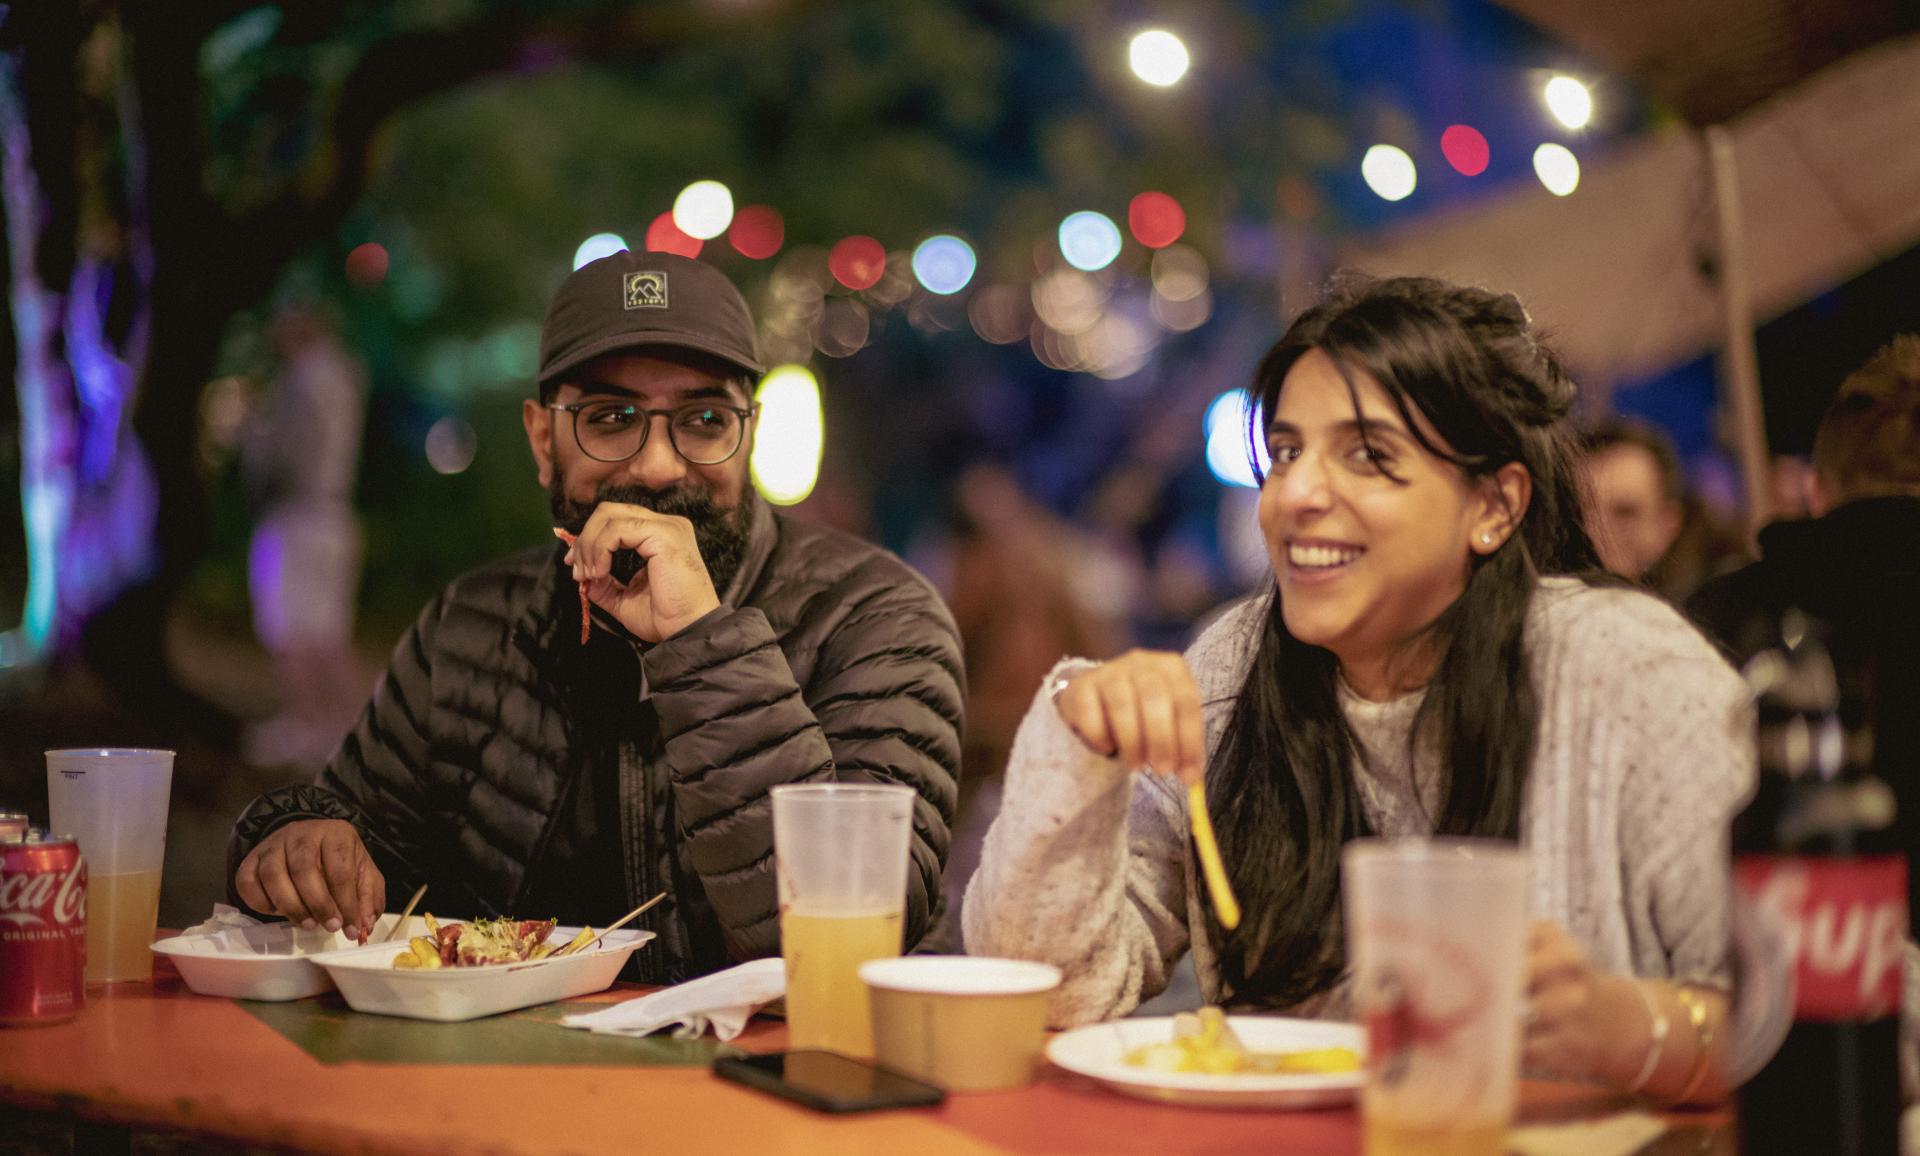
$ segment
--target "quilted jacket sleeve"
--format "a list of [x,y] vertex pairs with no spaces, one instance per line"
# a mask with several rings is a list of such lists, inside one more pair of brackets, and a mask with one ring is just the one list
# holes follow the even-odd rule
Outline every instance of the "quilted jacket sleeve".
[[244,857],[272,831],[289,822],[308,819],[341,819],[353,823],[385,878],[389,896],[408,893],[423,880],[427,854],[421,837],[426,829],[423,780],[428,748],[426,718],[431,706],[430,653],[445,598],[437,598],[402,637],[359,720],[314,783],[278,789],[258,797],[240,816],[229,840],[227,877],[230,900],[243,908],[231,882]]
[[951,618],[930,588],[914,578],[869,589],[855,605],[833,609],[841,617],[823,637],[806,686],[800,686],[762,611],[722,608],[645,654],[646,669],[671,775],[679,832],[736,958],[767,956],[780,951],[769,788],[779,784],[819,781],[902,783],[917,791],[904,938],[910,948],[932,928],[956,801],[962,719],[961,649]]

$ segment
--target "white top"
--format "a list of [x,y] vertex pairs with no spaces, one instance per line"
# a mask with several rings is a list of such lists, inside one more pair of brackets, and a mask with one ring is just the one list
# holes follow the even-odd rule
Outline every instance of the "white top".
[[[1730,819],[1753,788],[1754,760],[1744,683],[1711,646],[1666,603],[1628,588],[1591,588],[1574,578],[1544,578],[1529,610],[1527,637],[1541,709],[1520,837],[1533,854],[1530,915],[1560,922],[1601,969],[1652,977],[1724,982],[1730,901],[1728,833]],[[1008,766],[1001,809],[965,898],[962,924],[970,952],[1052,962],[1067,974],[1050,1007],[1050,1022],[1063,1027],[1122,1015],[1163,989],[1172,966],[1191,948],[1201,992],[1209,1003],[1221,996],[1217,959],[1206,933],[1196,867],[1190,860],[1185,792],[1170,778],[1123,770],[1083,747],[1041,692],[1022,721]],[[1353,768],[1371,827],[1386,836],[1431,834],[1439,779],[1431,755],[1410,756],[1405,739],[1424,692],[1381,704],[1361,700],[1342,684],[1341,705],[1367,758]],[[1205,707],[1210,758],[1250,661],[1267,598],[1254,598],[1228,609],[1186,653]],[[1332,1016],[1346,1011],[1343,991],[1294,1009],[1294,1014]]]

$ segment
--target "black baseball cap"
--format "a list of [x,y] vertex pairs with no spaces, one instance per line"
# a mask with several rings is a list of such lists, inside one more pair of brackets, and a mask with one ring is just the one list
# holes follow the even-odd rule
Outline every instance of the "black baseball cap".
[[544,393],[581,365],[604,354],[662,347],[689,350],[719,359],[756,377],[765,372],[756,352],[754,326],[744,298],[724,274],[707,264],[670,253],[622,251],[582,265],[566,278],[550,303],[542,328],[537,386]]

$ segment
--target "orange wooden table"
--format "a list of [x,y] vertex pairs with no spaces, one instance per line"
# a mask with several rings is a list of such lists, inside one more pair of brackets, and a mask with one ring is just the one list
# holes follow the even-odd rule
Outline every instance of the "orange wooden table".
[[[675,1154],[910,1153],[919,1156],[1000,1152],[1084,1154],[1209,1153],[1349,1154],[1359,1152],[1359,1120],[1352,1109],[1303,1112],[1224,1111],[1155,1105],[1115,1095],[1050,1067],[1033,1087],[1009,1093],[952,1096],[942,1108],[835,1116],[819,1114],[719,1080],[703,1067],[321,1062],[240,1003],[194,995],[162,966],[155,982],[90,991],[88,1008],[72,1022],[49,1027],[0,1030],[0,1099],[24,1108],[136,1128],[181,1131],[302,1150],[379,1153],[477,1152],[527,1154],[638,1150]],[[1535,1118],[1587,1114],[1616,1106],[1596,1092],[1553,1085],[1527,1085],[1526,1114]],[[1724,1114],[1708,1114],[1681,1151],[1700,1152],[1724,1145]],[[756,1052],[783,1047],[785,1027],[758,1020],[737,1043]]]

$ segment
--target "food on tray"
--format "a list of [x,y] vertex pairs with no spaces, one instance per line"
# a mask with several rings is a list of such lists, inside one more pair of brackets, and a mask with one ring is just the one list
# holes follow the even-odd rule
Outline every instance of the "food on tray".
[[411,938],[406,951],[395,957],[392,967],[402,969],[428,969],[483,966],[535,961],[584,946],[595,938],[591,928],[585,928],[572,940],[560,947],[547,942],[558,920],[481,919],[440,925],[430,913],[424,917],[431,935]]
[[1206,1006],[1197,1013],[1181,1013],[1175,1017],[1172,1042],[1143,1045],[1129,1050],[1124,1057],[1126,1064],[1156,1071],[1213,1074],[1317,1074],[1354,1072],[1360,1068],[1360,1057],[1353,1049],[1338,1047],[1279,1052],[1249,1051],[1232,1030],[1220,1008]]

